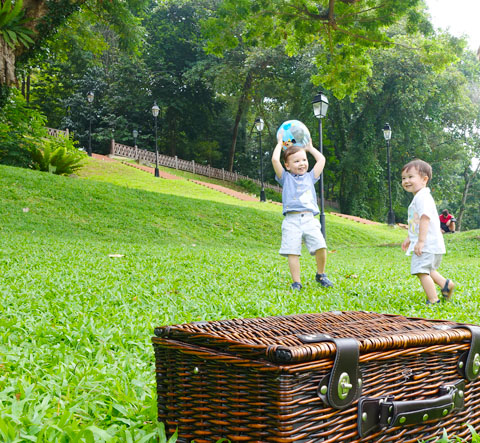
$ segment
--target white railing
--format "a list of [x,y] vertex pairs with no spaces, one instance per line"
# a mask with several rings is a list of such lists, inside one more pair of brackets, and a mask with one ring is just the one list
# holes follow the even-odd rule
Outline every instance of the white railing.
[[66,130],[62,130],[51,128],[47,128],[48,132],[48,135],[55,137],[57,137],[60,135],[67,137],[69,136],[69,129],[67,128]]
[[[173,157],[160,154],[158,156],[159,166],[167,167],[209,177],[226,181],[236,182],[240,179],[250,180],[260,186],[262,181],[233,172],[227,171],[224,168],[220,169],[205,165],[199,164],[194,161],[188,161],[180,159],[176,156]],[[111,144],[110,155],[130,158],[155,164],[156,160],[154,152],[125,145],[116,142],[112,139]],[[280,193],[282,192],[281,186],[264,183],[264,188],[272,189]]]

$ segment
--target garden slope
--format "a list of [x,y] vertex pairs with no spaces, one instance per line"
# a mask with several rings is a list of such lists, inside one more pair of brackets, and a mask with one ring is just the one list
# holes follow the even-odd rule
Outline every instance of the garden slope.
[[[280,234],[281,208],[276,205],[256,202],[243,202],[186,180],[172,180],[158,179],[143,172],[118,163],[106,163],[90,160],[81,173],[81,178],[61,177],[36,171],[0,166],[0,186],[2,190],[0,199],[1,231],[31,233],[62,238],[81,236],[85,238],[143,243],[158,242],[171,244],[232,246],[277,248]],[[366,226],[327,215],[327,232],[330,249],[347,246],[377,245],[387,243],[397,243],[404,237],[404,232],[383,226]]]

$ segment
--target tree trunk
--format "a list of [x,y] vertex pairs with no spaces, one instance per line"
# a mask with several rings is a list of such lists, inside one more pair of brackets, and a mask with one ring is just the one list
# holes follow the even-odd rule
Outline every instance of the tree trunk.
[[252,85],[253,79],[253,73],[250,69],[247,74],[239,101],[235,121],[233,131],[231,149],[230,147],[229,157],[228,170],[233,173],[233,168],[236,145],[238,135],[238,131],[241,119],[246,107],[248,96]]
[[[15,74],[15,66],[17,58],[30,49],[20,44],[16,45],[13,49],[9,47],[0,35],[0,86],[19,86]],[[36,28],[38,24],[47,17],[52,21],[52,13],[49,9],[48,0],[23,0],[23,5],[22,9],[25,14],[26,21],[24,26],[32,30],[35,34],[31,37],[35,42],[41,37],[38,33]],[[76,0],[72,3],[71,1],[67,0],[59,13],[63,19],[71,15],[78,6],[87,0]],[[75,8],[71,7],[75,2]],[[0,4],[3,5],[3,0]],[[52,4],[58,2],[51,2]]]
[[14,50],[5,42],[0,35],[0,85],[12,86],[17,85],[15,74],[15,65],[16,59]]
[[476,176],[480,168],[480,161],[475,170],[470,175],[469,172],[470,166],[466,167],[464,174],[465,180],[465,184],[462,196],[462,198],[458,215],[456,218],[457,220],[456,230],[461,232],[461,226],[462,220],[465,210],[466,200],[467,200],[471,184]]

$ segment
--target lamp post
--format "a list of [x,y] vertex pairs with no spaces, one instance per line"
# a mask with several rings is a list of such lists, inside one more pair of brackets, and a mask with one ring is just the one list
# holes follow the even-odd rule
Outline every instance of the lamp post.
[[137,148],[137,142],[138,132],[137,130],[133,130],[132,133],[134,140],[134,147]]
[[383,130],[383,134],[386,141],[387,147],[387,163],[388,185],[389,203],[388,220],[388,224],[392,226],[395,225],[395,215],[393,211],[392,205],[391,182],[391,175],[390,144],[391,134],[392,132],[389,123],[385,123]]
[[92,109],[91,111],[93,101],[94,99],[94,94],[91,90],[87,95],[87,100],[89,104],[89,129],[88,148],[88,156],[92,156],[91,140],[91,136],[92,116]]
[[261,142],[261,132],[263,131],[264,127],[264,123],[263,119],[259,117],[255,119],[255,126],[257,130],[259,142],[260,160],[260,166],[261,184],[260,199],[261,203],[266,201],[264,186],[263,164],[263,156]]
[[[323,145],[322,122],[323,118],[325,117],[327,112],[329,103],[328,98],[324,95],[322,91],[319,91],[312,101],[313,109],[315,117],[319,120],[319,150],[323,155]],[[320,217],[321,229],[322,235],[326,238],[325,222],[324,203],[324,192],[323,171],[319,179],[320,207]]]
[[156,157],[155,170],[155,177],[159,177],[159,167],[158,154],[157,133],[157,119],[159,112],[159,108],[155,101],[153,106],[152,108],[152,112],[155,122],[155,153]]

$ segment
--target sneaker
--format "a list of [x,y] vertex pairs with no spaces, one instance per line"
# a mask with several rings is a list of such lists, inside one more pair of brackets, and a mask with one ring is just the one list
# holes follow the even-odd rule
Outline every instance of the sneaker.
[[293,282],[291,285],[290,289],[295,291],[299,291],[303,288],[302,287],[301,283],[297,282]]
[[324,287],[331,287],[335,286],[333,284],[328,278],[326,274],[321,274],[317,273],[314,279]]
[[427,299],[426,301],[426,305],[435,305],[441,302],[439,301],[441,300],[437,300],[436,302],[431,302],[431,301]]

